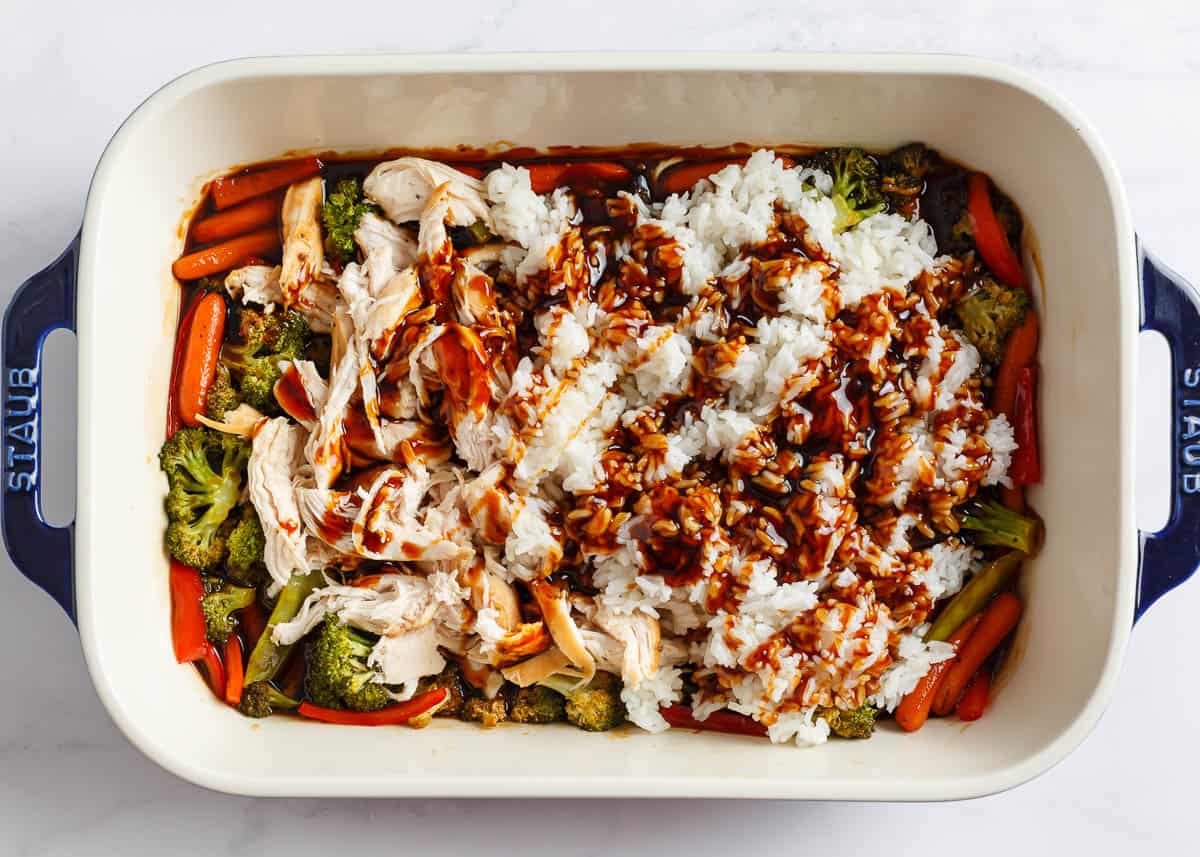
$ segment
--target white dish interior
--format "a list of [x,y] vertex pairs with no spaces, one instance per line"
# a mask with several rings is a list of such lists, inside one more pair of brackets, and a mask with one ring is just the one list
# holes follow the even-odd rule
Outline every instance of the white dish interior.
[[[1136,539],[1130,494],[1132,371],[1136,324],[1134,244],[1123,195],[1109,160],[1078,116],[1051,94],[1005,68],[958,58],[685,55],[515,56],[330,58],[237,61],[192,72],[156,93],[123,125],[96,171],[85,218],[79,278],[80,406],[77,605],[83,648],[100,694],[122,730],[156,761],[189,780],[227,791],[276,795],[683,795],[873,799],[942,799],[998,791],[1037,775],[1069,752],[1094,724],[1107,700],[1132,621]],[[168,265],[181,247],[180,221],[206,179],[232,165],[302,151],[496,144],[548,145],[847,143],[883,148],[918,139],[990,173],[1020,204],[1037,237],[1044,274],[1041,418],[1045,482],[1032,498],[1047,523],[1046,547],[1024,576],[1028,607],[1009,668],[987,717],[969,727],[948,718],[908,736],[888,722],[869,742],[836,741],[808,752],[745,738],[676,732],[653,736],[632,730],[596,736],[566,727],[504,727],[491,731],[447,720],[425,730],[333,728],[290,718],[250,721],[217,702],[192,669],[175,664],[171,653],[166,561],[161,545],[163,479],[157,468],[179,294]],[[144,384],[113,384],[110,378],[129,370],[144,372]]]

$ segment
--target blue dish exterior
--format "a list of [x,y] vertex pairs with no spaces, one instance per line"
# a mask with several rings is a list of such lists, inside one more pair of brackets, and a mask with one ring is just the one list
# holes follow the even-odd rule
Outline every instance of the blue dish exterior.
[[1167,339],[1172,359],[1172,412],[1171,511],[1167,525],[1157,533],[1140,533],[1138,586],[1135,621],[1159,598],[1191,577],[1200,563],[1200,292],[1140,248],[1141,294],[1141,330],[1155,330]]
[[19,570],[57,601],[74,623],[75,619],[73,558],[74,526],[53,527],[43,517],[40,500],[42,347],[47,335],[57,328],[75,329],[76,268],[79,244],[78,234],[69,247],[48,267],[28,279],[16,293],[3,318],[3,399],[4,455],[0,466],[3,476],[3,537],[8,553]]
[[[4,489],[2,529],[5,545],[18,570],[57,601],[74,622],[73,526],[53,527],[43,517],[39,496],[41,420],[40,379],[42,346],[47,335],[58,327],[74,330],[76,273],[79,237],[47,268],[29,278],[16,293],[5,314],[3,324],[4,457],[0,464]],[[1166,338],[1172,352],[1174,445],[1172,461],[1172,507],[1169,522],[1159,533],[1140,533],[1136,622],[1157,599],[1192,576],[1200,562],[1200,293],[1144,251],[1141,256],[1142,330],[1156,330]]]

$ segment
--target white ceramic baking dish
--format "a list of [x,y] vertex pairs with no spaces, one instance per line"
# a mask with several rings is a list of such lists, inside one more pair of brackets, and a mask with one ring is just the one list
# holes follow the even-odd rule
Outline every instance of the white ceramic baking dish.
[[[219,790],[260,795],[703,796],[851,799],[948,799],[992,793],[1022,783],[1062,759],[1091,730],[1109,698],[1136,612],[1193,571],[1200,521],[1191,492],[1200,489],[1200,446],[1187,447],[1187,390],[1200,382],[1200,330],[1194,294],[1139,255],[1124,195],[1111,160],[1087,123],[1058,96],[1008,67],[955,57],[612,54],[254,59],[206,67],[173,81],[143,103],[116,134],[95,172],[79,242],[19,292],[5,319],[5,538],[16,565],[53,595],[76,620],[94,685],[119,727],[152,759],[185,778]],[[170,642],[166,563],[161,544],[163,483],[157,467],[179,290],[168,268],[181,246],[178,225],[206,179],[228,166],[296,151],[513,144],[528,145],[847,143],[886,148],[916,138],[990,173],[1022,206],[1035,235],[1044,279],[1042,437],[1046,481],[1033,497],[1047,524],[1046,548],[1024,576],[1028,608],[1003,685],[988,716],[968,728],[946,719],[910,736],[884,725],[873,739],[802,751],[751,739],[688,733],[591,735],[566,727],[482,729],[446,720],[423,730],[331,727],[290,718],[249,721],[214,700],[193,669],[174,663]],[[1138,534],[1132,509],[1132,405],[1139,294],[1144,295],[1143,324],[1163,330],[1176,353],[1178,437],[1172,522],[1161,534]],[[39,347],[49,328],[75,327],[79,353],[78,513],[74,530],[47,528],[38,511],[37,410]]]

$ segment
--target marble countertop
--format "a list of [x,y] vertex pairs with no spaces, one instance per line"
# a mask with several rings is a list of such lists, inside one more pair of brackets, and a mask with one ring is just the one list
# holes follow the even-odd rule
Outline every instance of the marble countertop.
[[[336,8],[332,25],[308,2],[166,4],[162,2],[1,0],[0,51],[8,66],[0,82],[0,266],[4,304],[20,281],[56,256],[77,228],[91,171],[112,131],[142,98],[166,80],[197,65],[246,54],[579,49],[956,52],[979,55],[1020,66],[1061,91],[1089,115],[1119,163],[1142,238],[1181,273],[1200,279],[1193,214],[1200,175],[1178,166],[1200,149],[1200,7],[1177,0],[947,3],[943,0],[861,0],[834,11],[816,2],[477,2],[426,5],[368,0]],[[959,804],[895,805],[612,801],[602,802],[249,800],[211,793],[178,780],[143,757],[116,731],[91,688],[75,633],[52,602],[21,579],[5,557],[0,566],[0,855],[316,855],[348,847],[368,853],[467,853],[519,841],[523,851],[550,854],[730,853],[733,848],[839,854],[885,839],[877,831],[906,831],[891,853],[928,855],[934,842],[968,844],[975,855],[1194,852],[1200,827],[1194,772],[1200,764],[1200,743],[1166,717],[1146,721],[1152,706],[1164,701],[1172,713],[1200,711],[1194,656],[1182,642],[1200,607],[1200,583],[1192,583],[1154,607],[1134,633],[1111,708],[1086,743],[1053,771],[1007,794]],[[73,433],[48,427],[72,424],[73,406],[52,389],[46,439],[51,507],[69,516]],[[70,389],[69,350],[59,343],[47,387]],[[1139,482],[1140,497],[1165,489],[1161,467]],[[1162,447],[1166,434],[1146,435],[1151,445]]]

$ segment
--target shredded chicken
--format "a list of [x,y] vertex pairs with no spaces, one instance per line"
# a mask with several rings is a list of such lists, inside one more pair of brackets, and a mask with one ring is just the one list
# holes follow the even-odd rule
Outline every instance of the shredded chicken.
[[595,673],[596,665],[595,660],[588,650],[578,627],[572,617],[565,588],[557,587],[544,580],[537,580],[530,583],[529,588],[548,628],[555,644],[570,661],[572,665],[581,671],[581,685],[590,681]]
[[416,238],[410,230],[396,225],[372,212],[368,212],[362,217],[354,234],[355,241],[361,249],[365,258],[364,265],[371,295],[375,297],[381,296],[393,277],[416,262],[418,257]]
[[226,290],[232,298],[245,304],[256,303],[268,308],[283,302],[283,296],[280,286],[280,266],[252,265],[235,269],[226,276],[224,283]]
[[461,189],[458,195],[458,204],[449,212],[454,224],[468,225],[479,218],[490,224],[490,215],[482,199],[483,185],[481,181],[442,163],[415,157],[404,157],[377,165],[364,181],[364,190],[367,196],[381,207],[390,220],[396,223],[407,223],[419,220],[427,208],[436,188],[449,182]]
[[279,287],[284,305],[305,316],[313,330],[320,332],[330,332],[336,300],[336,290],[328,278],[324,262],[322,233],[319,220],[323,196],[323,181],[319,176],[290,186],[285,195],[281,212],[284,242],[282,266],[279,275]]
[[303,429],[281,417],[262,422],[254,438],[248,468],[248,494],[261,522],[265,537],[264,561],[275,588],[286,584],[293,572],[309,570],[305,531],[302,526],[293,483],[294,474],[302,463]]

